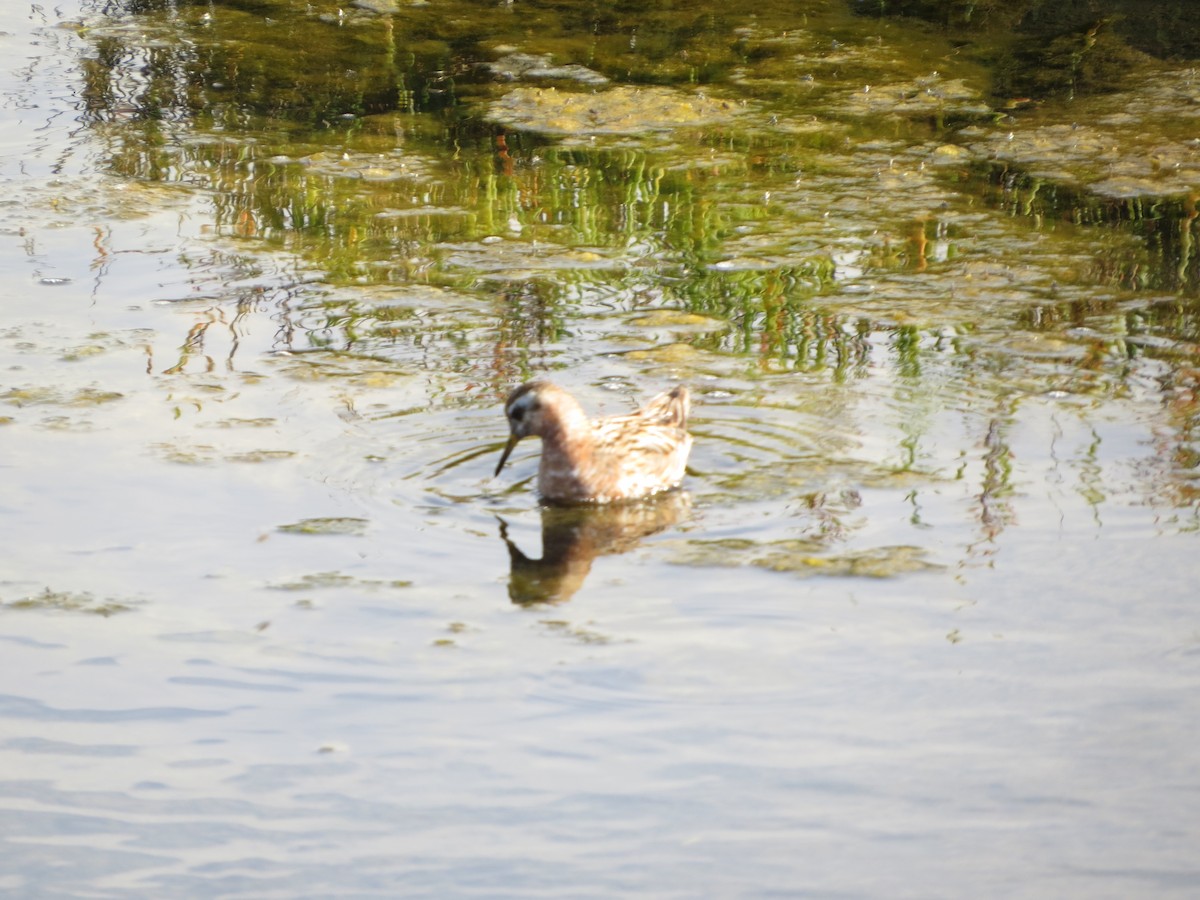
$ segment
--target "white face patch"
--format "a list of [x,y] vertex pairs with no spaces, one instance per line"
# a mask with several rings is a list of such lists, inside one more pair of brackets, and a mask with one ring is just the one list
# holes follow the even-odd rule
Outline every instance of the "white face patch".
[[539,402],[535,392],[530,391],[520,395],[509,404],[506,410],[506,414],[510,422],[513,432],[523,436],[530,433],[530,425],[534,411],[539,407]]

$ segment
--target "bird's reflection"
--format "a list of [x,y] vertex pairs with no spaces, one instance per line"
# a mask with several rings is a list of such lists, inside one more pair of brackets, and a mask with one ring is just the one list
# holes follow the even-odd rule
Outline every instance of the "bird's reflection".
[[597,556],[623,553],[635,547],[642,538],[663,530],[684,519],[691,507],[690,495],[682,491],[673,491],[641,502],[591,506],[543,506],[542,511],[542,557],[535,560],[525,555],[509,537],[507,523],[500,518],[500,535],[507,547],[510,559],[509,596],[514,603],[523,604],[565,602],[581,588]]

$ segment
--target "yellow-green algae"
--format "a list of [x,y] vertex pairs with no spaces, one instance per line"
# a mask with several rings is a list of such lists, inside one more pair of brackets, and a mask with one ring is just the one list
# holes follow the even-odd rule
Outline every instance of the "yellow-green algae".
[[8,602],[0,602],[0,609],[21,610],[36,610],[77,613],[96,615],[107,618],[112,615],[132,610],[136,604],[111,598],[99,599],[89,592],[79,592],[55,590],[48,587],[39,593]]

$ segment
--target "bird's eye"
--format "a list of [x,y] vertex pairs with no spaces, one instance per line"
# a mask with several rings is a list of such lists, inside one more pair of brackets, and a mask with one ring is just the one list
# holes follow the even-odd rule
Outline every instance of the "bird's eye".
[[511,418],[515,421],[521,421],[525,412],[525,408],[518,406],[513,409],[510,414]]

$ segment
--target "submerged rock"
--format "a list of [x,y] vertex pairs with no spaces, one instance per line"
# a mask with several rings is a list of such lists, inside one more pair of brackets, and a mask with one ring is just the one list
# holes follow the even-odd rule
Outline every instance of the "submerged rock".
[[557,135],[635,134],[649,130],[661,130],[714,123],[732,119],[742,108],[733,102],[708,97],[700,93],[661,87],[618,86],[604,91],[588,93],[529,87],[516,88],[490,105],[486,117],[492,121],[515,128]]

